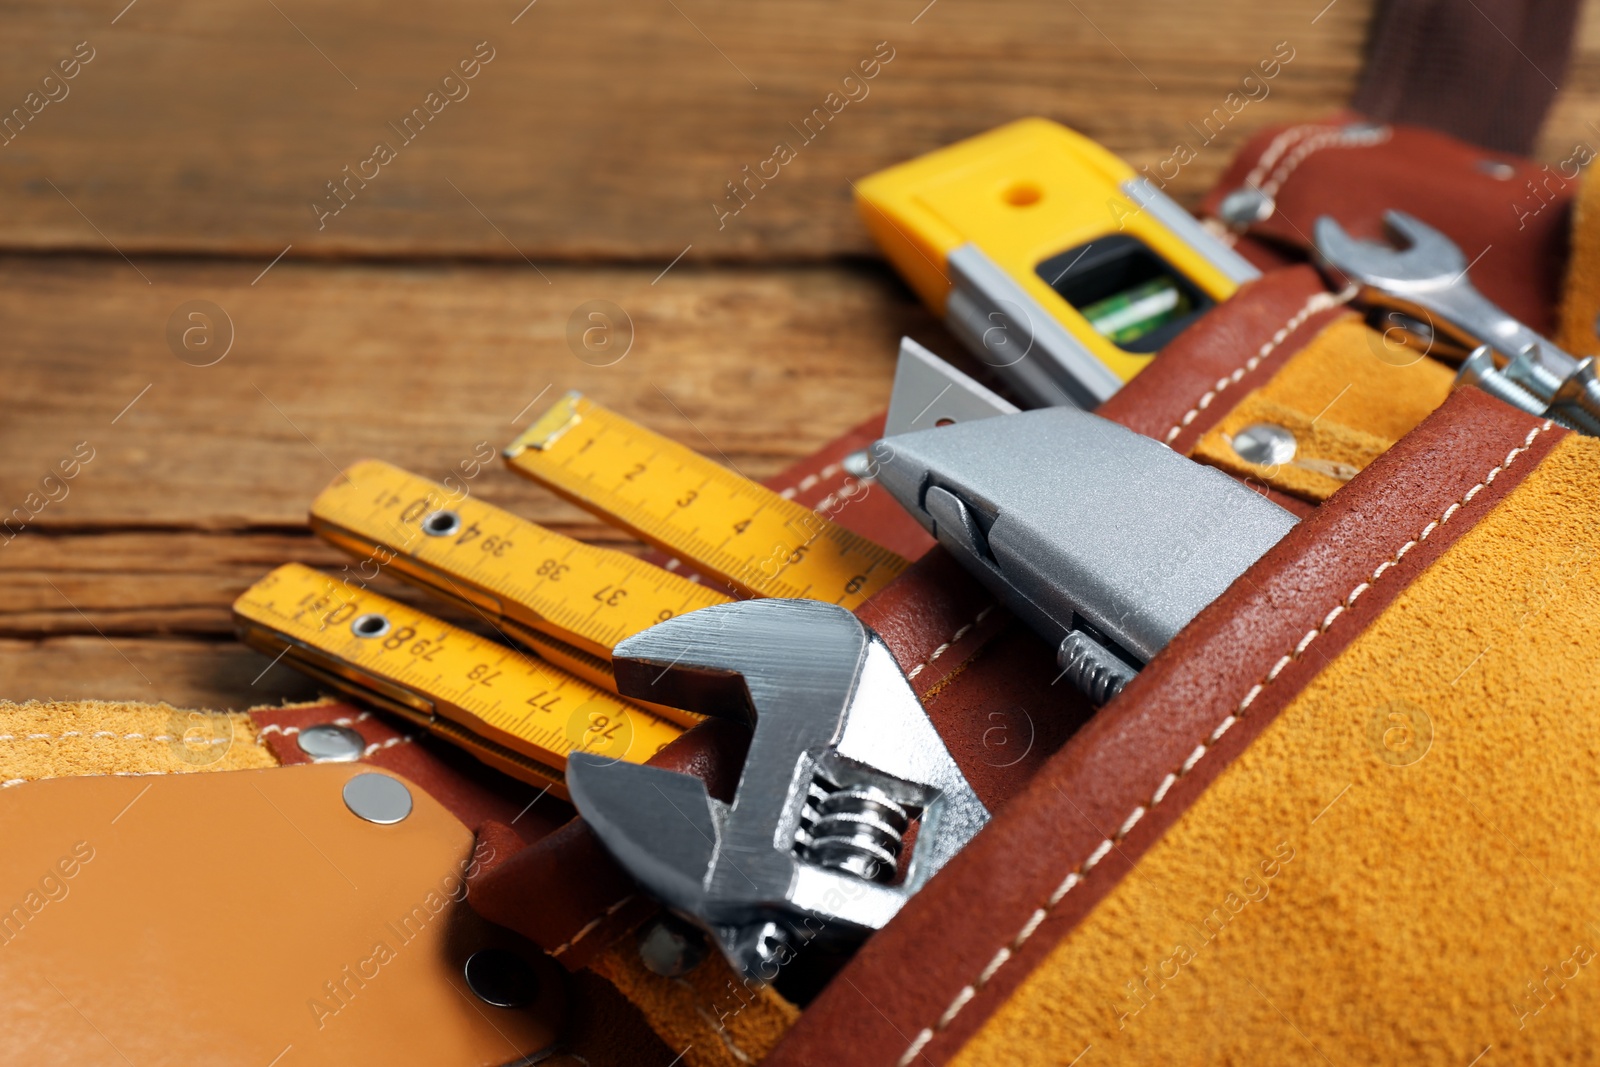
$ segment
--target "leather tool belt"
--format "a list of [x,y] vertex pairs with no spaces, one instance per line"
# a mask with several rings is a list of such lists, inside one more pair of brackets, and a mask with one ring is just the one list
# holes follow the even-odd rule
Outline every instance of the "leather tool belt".
[[[1580,994],[1598,936],[1583,893],[1600,871],[1580,814],[1595,786],[1592,713],[1600,701],[1585,658],[1600,620],[1600,443],[1453,383],[1454,371],[1334,288],[1307,260],[1314,219],[1330,213],[1354,236],[1377,236],[1385,209],[1414,213],[1474,255],[1473,280],[1495,302],[1577,354],[1594,353],[1600,247],[1591,187],[1549,182],[1544,168],[1428,131],[1347,117],[1264,132],[1249,143],[1202,206],[1202,216],[1265,272],[1188,329],[1098,413],[1223,471],[1303,517],[1298,526],[1192,622],[1104,709],[1059,683],[1053,653],[880,491],[852,492],[831,517],[916,563],[857,612],[883,638],[993,821],[832,979],[752,986],[713,952],[669,968],[643,961],[675,936],[673,921],[625,875],[569,805],[350,705],[325,703],[204,721],[229,740],[197,758],[180,712],[124,707],[114,747],[91,753],[78,742],[106,726],[108,709],[9,709],[8,728],[61,737],[54,756],[19,758],[5,784],[67,775],[239,770],[195,779],[69,778],[8,796],[4,901],[15,900],[0,955],[25,1021],[6,1027],[31,1060],[59,1056],[74,1017],[93,1018],[128,1056],[360,1059],[502,1062],[547,1052],[551,1062],[737,1064],[1117,1062],[1460,1062],[1493,1053],[1526,1062],[1575,1062],[1593,1045]],[[342,790],[369,763],[411,784],[406,848],[335,819]],[[712,797],[731,799],[749,731],[714,720],[685,733],[651,762],[704,777]],[[277,999],[300,1023],[283,1041],[230,1008],[183,1038],[142,1018],[153,1006],[224,988],[255,1004]],[[806,505],[839,500],[848,457],[880,436],[881,422],[865,424],[767,484]],[[460,985],[461,961],[493,948],[537,963],[504,979],[522,991],[486,1013]],[[296,737],[330,724],[360,735],[355,763],[313,766]],[[1262,465],[1235,449],[1241,431],[1263,423],[1293,435],[1293,459]],[[383,917],[329,903],[314,924],[305,909],[367,879],[391,882]],[[179,865],[169,839],[179,825],[216,840],[227,861]],[[135,928],[176,949],[142,972],[149,998],[118,988],[139,953]],[[1271,210],[1230,221],[1228,195],[1248,186],[1267,195]],[[194,900],[229,901],[221,928],[192,922]],[[155,857],[102,881],[109,853]],[[116,949],[88,968],[88,935]],[[69,812],[105,830],[75,836]]]

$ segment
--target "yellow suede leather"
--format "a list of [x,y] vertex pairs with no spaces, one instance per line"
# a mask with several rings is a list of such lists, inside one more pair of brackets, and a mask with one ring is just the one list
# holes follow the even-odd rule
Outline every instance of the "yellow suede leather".
[[[1355,317],[1335,320],[1288,360],[1266,385],[1250,393],[1214,428],[1202,437],[1191,453],[1194,458],[1315,502],[1328,497],[1435,409],[1448,397],[1454,375],[1447,368],[1406,348],[1390,344]],[[1289,430],[1296,439],[1296,454],[1289,463],[1269,466],[1245,462],[1232,448],[1232,437],[1240,430],[1255,423],[1271,423]]]
[[1597,318],[1600,314],[1600,185],[1591,172],[1584,177],[1574,203],[1571,227],[1571,249],[1559,312],[1559,345],[1577,356],[1600,355],[1600,338],[1597,334]]
[[590,968],[613,984],[640,1011],[662,1040],[675,1050],[684,1049],[682,1062],[688,1067],[739,1067],[756,1063],[765,1057],[798,1017],[798,1010],[769,987],[743,980],[714,948],[705,960],[679,978],[664,978],[653,973],[642,964],[634,937],[625,937],[592,962]]
[[961,1065],[1080,1064],[1565,1064],[1600,1061],[1600,906],[1593,901],[1600,870],[1600,683],[1592,650],[1600,644],[1600,441],[1570,435],[1525,481],[1419,577],[1305,688],[991,1017],[955,1058]]
[[34,779],[93,774],[148,774],[272,767],[279,764],[265,745],[258,744],[256,731],[247,714],[189,711],[164,704],[113,703],[86,701],[12,703],[0,700],[0,784],[9,785]]

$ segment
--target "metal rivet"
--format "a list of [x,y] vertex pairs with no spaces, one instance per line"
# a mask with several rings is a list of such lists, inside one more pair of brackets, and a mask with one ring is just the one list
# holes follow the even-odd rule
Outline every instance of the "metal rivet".
[[365,741],[361,734],[350,728],[334,724],[320,724],[304,728],[297,733],[297,743],[301,750],[316,762],[350,762],[360,759],[365,747]]
[[1252,186],[1245,186],[1228,193],[1221,202],[1218,209],[1220,217],[1231,226],[1244,227],[1254,223],[1264,221],[1272,215],[1275,209],[1275,201],[1260,189]]
[[397,779],[381,773],[368,772],[352,777],[343,787],[343,798],[348,808],[357,816],[367,821],[384,825],[394,824],[403,821],[412,812],[413,802],[409,789]]
[[1483,159],[1476,162],[1476,169],[1485,174],[1497,180],[1506,181],[1513,179],[1516,175],[1515,167],[1503,162],[1487,159]]
[[860,479],[867,478],[874,465],[872,458],[867,449],[861,449],[849,454],[841,461],[841,465],[845,472],[853,477]]
[[671,916],[664,916],[645,928],[639,939],[639,956],[646,968],[658,975],[669,978],[679,977],[694,969],[705,957],[707,950],[706,938],[699,930]]
[[464,965],[464,977],[469,987],[479,999],[492,1006],[510,1009],[523,1008],[534,1002],[539,994],[539,977],[531,966],[519,956],[505,949],[489,948],[474,953]]
[[441,509],[430,513],[423,519],[421,525],[424,532],[429,536],[440,537],[450,536],[460,531],[462,527],[461,515],[453,510]]
[[1233,450],[1246,462],[1266,466],[1283,464],[1292,460],[1296,452],[1296,439],[1288,429],[1272,423],[1257,423],[1244,428],[1234,435],[1232,442]]
[[390,631],[390,622],[384,615],[376,613],[367,613],[359,616],[351,622],[351,630],[358,637],[369,638],[382,637]]

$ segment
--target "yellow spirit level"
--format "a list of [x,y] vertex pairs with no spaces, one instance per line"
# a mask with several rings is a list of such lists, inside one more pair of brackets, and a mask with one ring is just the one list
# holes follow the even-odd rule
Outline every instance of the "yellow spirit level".
[[857,202],[867,226],[898,270],[979,359],[998,371],[1028,405],[1094,407],[1114,393],[1190,322],[1260,273],[1144,177],[1094,141],[1043,118],[1021,120],[872,175],[857,184]]

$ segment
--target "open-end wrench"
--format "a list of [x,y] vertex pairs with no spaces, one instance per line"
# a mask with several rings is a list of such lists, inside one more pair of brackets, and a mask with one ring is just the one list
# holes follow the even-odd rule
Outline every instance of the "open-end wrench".
[[[752,978],[770,980],[790,952],[813,941],[849,946],[880,927],[987,822],[988,812],[960,771],[883,641],[844,607],[809,600],[757,599],[704,608],[663,622],[620,643],[612,654],[620,692],[700,713],[753,720],[754,734],[732,806],[714,800],[698,777],[576,752],[569,758],[566,780],[574,803],[608,850],[645,889],[710,933],[733,963]],[[904,844],[911,823],[917,822],[914,844]]]
[[[1484,297],[1469,281],[1469,266],[1460,248],[1444,234],[1403,211],[1386,211],[1384,221],[1391,234],[1407,245],[1403,248],[1352,238],[1331,216],[1317,219],[1314,234],[1319,263],[1339,282],[1355,284],[1366,302],[1400,310],[1476,350],[1463,366],[1457,384],[1473,384],[1531,413],[1548,415],[1590,433],[1600,433],[1600,383],[1596,383],[1593,360],[1574,358]],[[1505,365],[1498,368],[1489,349],[1500,354]]]

